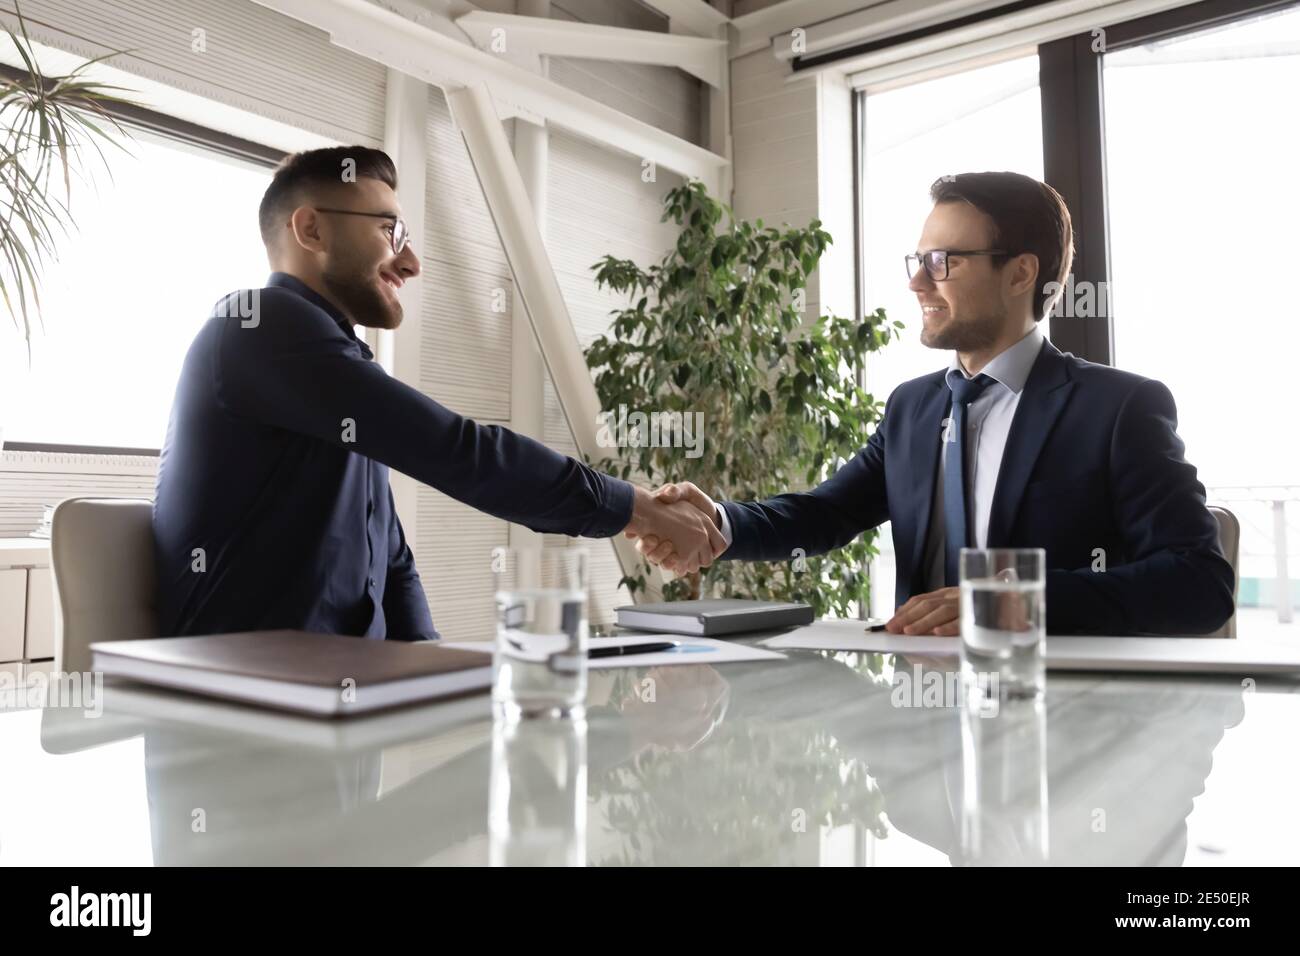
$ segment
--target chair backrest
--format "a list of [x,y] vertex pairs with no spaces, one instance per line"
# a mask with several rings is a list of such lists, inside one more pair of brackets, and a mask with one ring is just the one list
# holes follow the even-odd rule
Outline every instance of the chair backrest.
[[[1216,506],[1210,506],[1209,510],[1218,523],[1220,548],[1233,570],[1233,598],[1235,607],[1239,585],[1239,567],[1240,525],[1238,520],[1231,510]],[[1217,631],[1204,636],[1218,638],[1237,638],[1235,609],[1231,618]]]
[[56,671],[89,671],[91,664],[89,645],[94,642],[157,637],[152,502],[144,499],[72,498],[62,501],[55,510],[52,525],[51,553],[56,600]]

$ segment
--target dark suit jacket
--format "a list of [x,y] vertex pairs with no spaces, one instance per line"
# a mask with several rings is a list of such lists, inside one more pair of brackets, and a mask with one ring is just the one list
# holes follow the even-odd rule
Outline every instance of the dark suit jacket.
[[[1205,491],[1183,454],[1172,393],[1160,382],[1076,358],[1045,341],[1017,406],[998,477],[988,532],[988,547],[1042,547],[1047,553],[1047,625],[1052,633],[1207,633],[1220,627],[1234,612],[1234,576],[1219,548],[1217,524],[1205,506]],[[950,393],[942,370],[901,384],[888,399],[884,416],[865,448],[823,483],[809,492],[785,494],[760,502],[724,503],[734,536],[724,559],[783,560],[797,547],[812,556],[846,544],[863,531],[891,520],[897,565],[897,604],[924,590],[923,557],[939,460],[942,422],[950,411]],[[1094,571],[1094,549],[1104,549],[1105,571]]]
[[[160,634],[174,636],[288,628],[380,639],[434,639],[439,637],[389,489],[390,467],[485,513],[547,533],[608,537],[623,529],[632,515],[633,487],[502,427],[476,424],[385,373],[341,311],[294,276],[276,272],[263,289],[238,291],[223,299],[198,334],[183,363],[159,465],[153,518]],[[467,545],[455,560],[481,560]]]

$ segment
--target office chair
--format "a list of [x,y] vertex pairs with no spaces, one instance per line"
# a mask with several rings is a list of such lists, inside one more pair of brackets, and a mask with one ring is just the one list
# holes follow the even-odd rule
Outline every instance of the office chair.
[[91,667],[91,642],[158,637],[155,602],[155,562],[152,529],[152,502],[146,499],[83,498],[64,499],[55,509],[52,526],[51,552],[55,594],[55,670],[65,672],[89,671]]
[[1239,557],[1240,525],[1238,519],[1230,510],[1216,506],[1210,506],[1209,510],[1216,520],[1219,528],[1219,540],[1222,552],[1232,568],[1234,580],[1233,587],[1234,613],[1220,629],[1204,636],[1215,638],[1236,638],[1235,609],[1239,584]]

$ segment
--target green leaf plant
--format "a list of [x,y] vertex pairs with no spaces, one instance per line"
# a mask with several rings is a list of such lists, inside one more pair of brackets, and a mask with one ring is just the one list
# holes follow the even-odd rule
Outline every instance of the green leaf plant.
[[30,362],[33,317],[40,321],[39,281],[43,268],[57,257],[57,239],[75,225],[71,208],[72,182],[95,168],[108,165],[103,146],[125,148],[120,140],[130,138],[106,107],[124,101],[115,94],[121,89],[88,79],[87,72],[105,56],[86,61],[65,76],[45,76],[40,69],[22,17],[18,11],[18,33],[5,29],[24,64],[17,77],[0,76],[0,299],[24,337]]
[[[833,239],[815,219],[805,228],[765,228],[762,221],[737,221],[731,209],[708,194],[702,183],[693,180],[667,193],[663,218],[681,228],[675,247],[648,270],[609,255],[593,266],[598,286],[626,296],[627,306],[614,311],[611,329],[588,346],[586,354],[604,414],[627,420],[633,411],[677,415],[702,425],[702,435],[653,440],[653,429],[627,430],[625,446],[595,464],[609,472],[652,483],[689,479],[716,499],[750,500],[814,486],[861,450],[884,408],[859,382],[865,358],[894,340],[902,323],[889,322],[880,308],[859,321],[828,315],[805,317],[808,281]],[[718,561],[707,571],[668,582],[665,599],[707,596],[799,601],[811,604],[818,615],[846,616],[869,604],[868,561],[877,550],[872,529],[841,548],[818,557],[796,552],[781,562]],[[633,592],[646,587],[648,564],[622,580]]]

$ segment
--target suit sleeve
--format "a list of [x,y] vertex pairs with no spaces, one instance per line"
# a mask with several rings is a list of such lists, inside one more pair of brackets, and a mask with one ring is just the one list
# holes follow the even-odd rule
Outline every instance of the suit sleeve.
[[885,435],[890,406],[887,402],[885,414],[865,447],[826,481],[807,492],[783,494],[760,502],[722,502],[732,536],[732,544],[721,557],[726,560],[788,560],[797,547],[809,556],[821,554],[847,544],[859,534],[888,520],[888,508],[885,478]]
[[440,636],[433,623],[424,590],[416,568],[413,555],[406,541],[390,488],[388,494],[392,522],[389,538],[389,558],[383,605],[388,639],[413,641],[418,640],[439,640]]
[[540,532],[607,538],[622,530],[631,518],[634,491],[628,483],[596,471],[533,440],[496,425],[483,426],[457,414],[386,373],[377,363],[367,360],[329,316],[285,291],[262,289],[261,322],[246,328],[235,317],[224,322],[216,377],[219,397],[229,411],[261,424],[312,436],[377,460],[476,509]]
[[1046,593],[1049,631],[1059,633],[1126,634],[1204,634],[1220,628],[1234,612],[1234,575],[1219,547],[1217,522],[1207,509],[1204,486],[1196,479],[1196,469],[1184,459],[1184,444],[1177,434],[1176,406],[1171,392],[1159,381],[1148,380],[1136,387],[1118,413],[1111,442],[1109,475],[1116,522],[1123,535],[1127,553],[1122,564],[1108,564],[1104,572],[1090,568],[1047,571]]

